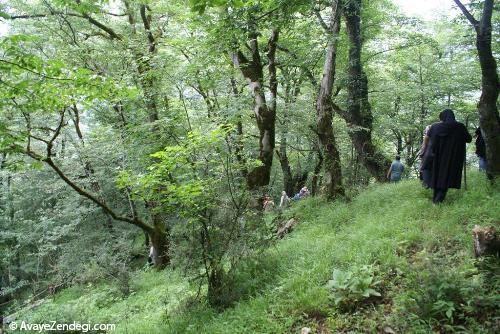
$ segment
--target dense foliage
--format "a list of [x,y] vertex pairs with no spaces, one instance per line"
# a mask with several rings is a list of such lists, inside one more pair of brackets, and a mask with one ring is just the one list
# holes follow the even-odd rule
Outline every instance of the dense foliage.
[[[323,222],[315,233],[327,235],[318,247],[330,253],[341,250],[325,244],[348,234],[332,234],[354,222],[360,231],[371,232],[361,222],[382,208],[375,195],[360,195],[352,206],[347,203],[372,184],[383,182],[392,157],[398,153],[406,167],[405,179],[417,179],[423,132],[443,108],[453,108],[471,132],[481,124],[485,129],[489,157],[500,147],[495,141],[498,89],[488,84],[482,51],[474,39],[489,41],[494,59],[498,54],[498,10],[493,11],[492,30],[471,29],[469,16],[486,17],[489,1],[471,1],[463,15],[458,10],[431,22],[403,15],[390,0],[291,0],[13,0],[0,5],[0,316],[19,312],[36,302],[64,289],[51,304],[34,313],[32,320],[59,313],[59,321],[70,321],[85,313],[94,321],[121,321],[134,311],[120,309],[131,302],[140,314],[156,306],[154,329],[160,332],[163,325],[173,331],[197,332],[204,319],[216,320],[215,313],[262,292],[267,285],[284,305],[288,302],[278,290],[293,292],[292,309],[270,307],[278,313],[264,332],[286,332],[297,327],[300,316],[285,316],[286,312],[306,314],[306,319],[326,319],[319,306],[340,312],[365,307],[366,299],[377,302],[391,290],[397,315],[411,314],[415,326],[450,329],[457,323],[479,328],[479,315],[471,291],[479,282],[468,283],[466,276],[452,283],[455,267],[441,276],[431,260],[395,266],[374,256],[383,240],[370,239],[376,246],[362,250],[365,243],[360,235],[348,242],[366,258],[351,253],[356,265],[348,269],[348,258],[334,260],[336,268],[313,247],[321,268],[313,273],[312,285],[304,284],[307,270],[313,270],[312,258],[302,256],[305,268],[293,263],[295,245],[306,255],[307,246],[275,241],[276,224],[293,216]],[[495,192],[490,189],[484,197],[477,189],[454,202],[456,219],[498,219],[498,211],[477,208],[473,213],[471,200],[494,204]],[[314,199],[286,210],[262,213],[262,200],[267,194],[277,200],[284,191],[291,197],[307,184]],[[416,241],[430,235],[418,232],[422,216],[408,209],[403,220],[416,219],[411,237],[391,240],[391,245],[409,253]],[[283,277],[284,287],[276,283],[284,268],[272,245],[286,253],[282,259],[302,275]],[[481,303],[489,316],[492,301],[488,289]],[[270,301],[258,299],[241,307],[258,309]],[[400,279],[409,288],[397,297],[396,279]],[[324,211],[334,224],[330,227],[314,210]],[[411,196],[425,212],[422,192]],[[470,167],[478,162],[470,146],[467,161]],[[172,292],[180,291],[177,299],[154,299]],[[116,314],[98,312],[111,305],[119,309]],[[495,177],[498,167],[492,162],[487,175]],[[428,273],[424,277],[412,278],[420,268]],[[408,184],[392,191],[411,192]],[[467,258],[462,265],[470,270],[473,261]],[[381,225],[393,220],[379,215]],[[403,275],[404,266],[416,266]],[[147,319],[132,326],[144,327]],[[419,279],[427,286],[420,292]],[[335,201],[334,208],[322,200]],[[477,174],[476,185],[484,185]],[[309,244],[312,234],[302,240]],[[68,312],[58,313],[69,304]]]

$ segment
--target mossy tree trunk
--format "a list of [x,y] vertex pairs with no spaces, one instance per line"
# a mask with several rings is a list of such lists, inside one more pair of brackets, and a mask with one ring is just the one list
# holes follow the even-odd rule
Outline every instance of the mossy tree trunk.
[[317,133],[321,146],[324,169],[324,184],[326,197],[330,200],[337,198],[344,195],[344,189],[342,185],[342,176],[340,158],[333,129],[333,109],[331,105],[332,91],[335,78],[337,49],[340,27],[340,21],[343,4],[342,0],[331,0],[331,20],[328,26],[317,11],[316,13],[328,35],[328,39],[327,50],[323,70],[323,74],[316,103],[317,121]]
[[255,189],[269,184],[270,180],[275,144],[276,100],[277,96],[276,57],[277,42],[279,38],[279,29],[273,29],[269,39],[267,49],[268,66],[269,74],[270,99],[269,104],[266,100],[264,81],[264,66],[261,59],[258,42],[258,33],[255,31],[250,31],[247,46],[252,56],[248,59],[241,50],[236,50],[232,56],[234,65],[239,69],[244,77],[249,81],[249,85],[254,99],[254,113],[259,133],[259,154],[258,159],[263,164],[248,172],[247,177],[247,184],[249,189]]
[[381,182],[385,181],[385,171],[391,162],[374,144],[372,138],[373,117],[370,104],[368,98],[368,81],[367,76],[363,70],[361,60],[362,47],[361,32],[361,0],[351,0],[346,5],[344,12],[347,33],[350,45],[349,49],[348,70],[348,103],[347,112],[344,117],[349,126],[349,135],[357,152],[363,164],[371,175]]

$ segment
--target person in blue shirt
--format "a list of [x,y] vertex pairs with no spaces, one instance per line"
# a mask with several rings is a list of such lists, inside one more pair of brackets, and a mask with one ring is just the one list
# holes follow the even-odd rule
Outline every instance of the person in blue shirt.
[[387,178],[392,182],[399,182],[401,179],[404,170],[404,166],[400,161],[400,157],[401,156],[397,155],[391,165],[389,169],[387,174]]
[[294,201],[296,201],[304,198],[310,195],[310,193],[307,187],[305,185],[304,187],[300,189],[299,193],[295,194],[295,196],[293,198]]

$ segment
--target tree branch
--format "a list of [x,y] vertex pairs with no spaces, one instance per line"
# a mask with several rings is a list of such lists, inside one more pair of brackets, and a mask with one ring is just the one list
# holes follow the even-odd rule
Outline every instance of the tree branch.
[[31,14],[12,16],[9,18],[13,20],[18,19],[23,19],[40,18],[58,15],[65,16],[63,15],[77,17],[86,19],[93,25],[104,31],[108,34],[111,39],[115,39],[122,40],[122,38],[110,28],[93,18],[87,13],[82,14],[72,13],[66,13],[58,11],[51,11],[51,13],[43,14]]
[[256,68],[255,63],[249,61],[241,51],[242,50],[238,50],[232,53],[232,58],[234,66],[238,68],[240,70],[244,77],[248,79],[253,82],[257,81],[261,78],[260,77],[258,73],[258,69]]
[[72,107],[74,113],[74,117],[72,120],[74,124],[75,130],[77,134],[78,137],[83,144],[84,142],[83,135],[81,131],[80,124],[79,110],[78,109],[75,103],[74,103]]
[[101,11],[102,13],[113,16],[120,17],[126,16],[128,15],[127,13],[119,14],[114,13],[106,11]]
[[417,43],[411,44],[413,43],[401,45],[393,47],[376,52],[372,54],[367,55],[367,56],[365,59],[365,61],[367,61],[375,57],[376,56],[387,52],[400,50],[417,46],[424,44],[427,44],[424,42],[419,42],[421,43]]
[[[65,111],[63,110],[56,130],[50,140],[41,140],[46,143],[47,149],[47,155],[43,156],[33,151],[29,147],[23,151],[25,154],[38,161],[44,162],[52,168],[64,182],[68,185],[80,195],[92,201],[111,217],[116,220],[129,223],[138,227],[149,233],[153,233],[154,229],[153,227],[146,224],[136,216],[132,219],[127,217],[120,216],[111,209],[110,207],[90,193],[86,191],[71,180],[54,162],[51,157],[53,144],[59,135],[64,125],[64,117]],[[35,137],[31,136],[36,139]]]
[[64,109],[60,114],[60,120],[58,125],[51,139],[48,141],[47,146],[47,156],[49,159],[52,155],[52,150],[55,139],[56,140],[60,133],[64,125],[64,121],[65,111]]
[[479,23],[474,17],[461,2],[460,0],[454,0],[454,1],[471,24],[478,33],[479,30]]
[[[298,65],[304,72],[311,83],[314,87],[318,87],[318,83],[315,77],[310,69],[303,65]],[[288,49],[280,45],[277,46],[278,49],[287,53],[291,55],[290,56],[296,60],[299,60],[299,58],[295,53]]]
[[347,119],[348,115],[348,113],[343,109],[335,103],[334,102],[330,100],[329,102],[330,106],[334,112],[335,111],[338,114],[345,119]]
[[121,41],[123,39],[118,34],[114,32],[114,30],[101,23],[93,18],[89,15],[87,14],[83,14],[84,19],[85,18],[92,24],[104,31],[109,35],[111,39],[116,39]]
[[330,27],[328,27],[328,26],[321,15],[318,9],[314,8],[313,10],[320,24],[324,30],[328,33],[332,32],[331,31]]
[[4,59],[0,59],[0,63],[1,62],[14,66],[37,75],[44,78],[53,80],[66,81],[71,81],[74,79],[66,78],[61,78],[48,76],[42,73],[40,73],[31,69],[28,68],[17,63],[12,62]]
[[[50,143],[49,142],[49,141],[40,137],[30,134],[29,133],[29,138],[33,138],[34,139],[42,142],[46,144]],[[30,145],[29,141],[28,144],[28,150],[30,146]]]
[[154,229],[137,218],[133,219],[128,218],[117,215],[114,211],[91,194],[84,190],[67,177],[64,173],[54,162],[50,157],[45,157],[37,153],[30,150],[26,150],[25,153],[26,154],[35,160],[47,163],[58,175],[62,180],[80,195],[90,200],[94,203],[101,208],[114,219],[118,221],[126,222],[136,226],[144,230],[149,233],[152,233]]
[[280,8],[281,7],[277,7],[261,15],[256,18],[255,17],[255,21],[258,21],[263,18],[279,10]]
[[54,162],[49,156],[44,161],[57,173],[62,180],[80,195],[90,200],[100,207],[115,220],[129,223],[138,227],[144,230],[149,233],[152,233],[154,229],[137,218],[133,219],[127,217],[123,217],[118,215],[110,208],[95,197],[81,188],[68,178],[62,171]]
[[46,17],[51,15],[53,14],[30,14],[26,15],[21,15],[11,16],[8,18],[12,20],[19,19],[24,19],[35,18],[39,18]]

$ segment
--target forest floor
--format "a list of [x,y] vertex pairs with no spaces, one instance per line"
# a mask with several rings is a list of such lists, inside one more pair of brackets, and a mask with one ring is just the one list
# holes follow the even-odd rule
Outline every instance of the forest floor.
[[[477,261],[474,257],[471,230],[474,225],[498,225],[500,218],[500,191],[486,182],[483,175],[471,173],[467,190],[451,190],[443,205],[431,205],[431,191],[422,189],[417,180],[370,186],[349,203],[328,203],[318,198],[311,198],[297,203],[283,214],[282,221],[293,216],[300,222],[294,231],[265,251],[263,255],[245,260],[235,274],[235,286],[230,293],[238,297],[238,301],[224,311],[213,310],[197,299],[198,285],[189,283],[176,269],[167,269],[160,272],[144,268],[132,274],[126,295],[118,284],[109,282],[68,288],[35,309],[21,313],[18,318],[34,323],[50,321],[117,324],[114,333],[300,333],[303,327],[309,327],[312,333],[500,333],[500,276],[498,261]],[[266,219],[270,222],[274,218],[272,214]]]

